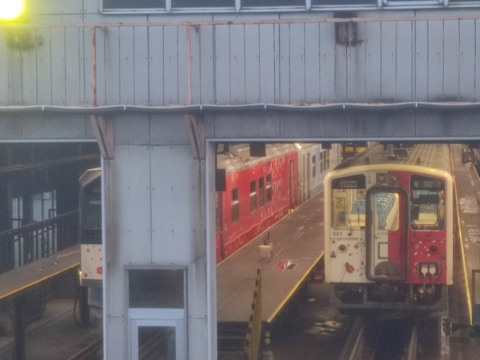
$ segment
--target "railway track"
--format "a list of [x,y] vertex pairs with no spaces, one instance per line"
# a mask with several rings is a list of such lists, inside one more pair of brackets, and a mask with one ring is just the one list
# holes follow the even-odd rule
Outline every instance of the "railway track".
[[99,360],[103,359],[103,339],[98,339],[68,359],[69,360]]
[[379,360],[383,359],[402,360],[431,359],[439,359],[443,358],[439,344],[440,344],[441,333],[439,329],[439,317],[426,317],[419,319],[406,319],[391,321],[383,321],[372,318],[361,318],[359,317],[355,319],[348,338],[347,338],[343,352],[340,356],[340,360]]

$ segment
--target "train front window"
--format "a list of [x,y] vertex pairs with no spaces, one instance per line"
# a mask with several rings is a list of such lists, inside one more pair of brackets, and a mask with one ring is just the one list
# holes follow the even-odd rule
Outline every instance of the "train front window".
[[332,206],[333,216],[333,228],[340,230],[341,229],[360,229],[365,227],[365,212],[366,206],[365,189],[333,189],[333,202]]
[[431,229],[442,230],[444,227],[445,208],[444,207],[444,191],[443,182],[440,180],[417,176],[413,176],[411,180],[410,222],[412,229]]
[[394,192],[384,191],[372,193],[371,197],[373,214],[373,220],[375,223],[376,230],[381,231],[386,230],[390,231],[394,231],[398,230],[399,226],[399,195]]
[[361,229],[365,227],[366,203],[366,179],[364,174],[358,174],[357,175],[349,176],[332,180],[332,228],[339,230],[346,229],[350,230],[355,229]]

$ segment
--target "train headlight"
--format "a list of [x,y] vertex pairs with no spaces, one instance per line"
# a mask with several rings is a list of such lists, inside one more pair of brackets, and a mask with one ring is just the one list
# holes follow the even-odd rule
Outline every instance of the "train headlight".
[[429,276],[438,276],[439,274],[439,270],[438,263],[434,262],[424,262],[426,263],[421,263],[419,264],[420,276],[424,277],[428,275]]
[[423,276],[427,276],[426,275],[428,272],[428,268],[427,264],[421,264],[420,267],[420,272]]

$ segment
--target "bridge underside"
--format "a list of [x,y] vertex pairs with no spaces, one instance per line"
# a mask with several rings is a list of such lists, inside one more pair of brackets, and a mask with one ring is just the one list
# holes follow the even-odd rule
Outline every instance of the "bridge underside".
[[[94,141],[96,137],[91,125],[93,113],[98,118],[112,120],[114,125],[117,121],[141,126],[143,123],[160,122],[164,140],[178,132],[178,121],[184,122],[187,117],[195,118],[202,128],[201,135],[212,141],[247,140],[274,141],[308,141],[317,140],[336,142],[361,140],[418,141],[457,141],[468,142],[480,139],[479,104],[447,103],[410,103],[406,104],[344,104],[309,106],[270,105],[264,104],[237,106],[203,106],[148,108],[129,107],[87,108],[78,109],[37,107],[33,108],[0,108],[0,142],[27,142],[50,141],[57,142]],[[134,132],[115,137],[115,143],[136,143]],[[150,143],[152,139],[138,139],[139,143]]]

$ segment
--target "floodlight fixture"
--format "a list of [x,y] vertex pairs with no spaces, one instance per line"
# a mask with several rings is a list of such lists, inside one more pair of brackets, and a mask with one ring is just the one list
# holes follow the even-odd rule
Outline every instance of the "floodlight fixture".
[[14,21],[21,16],[24,9],[24,0],[0,0],[0,21],[7,22]]

